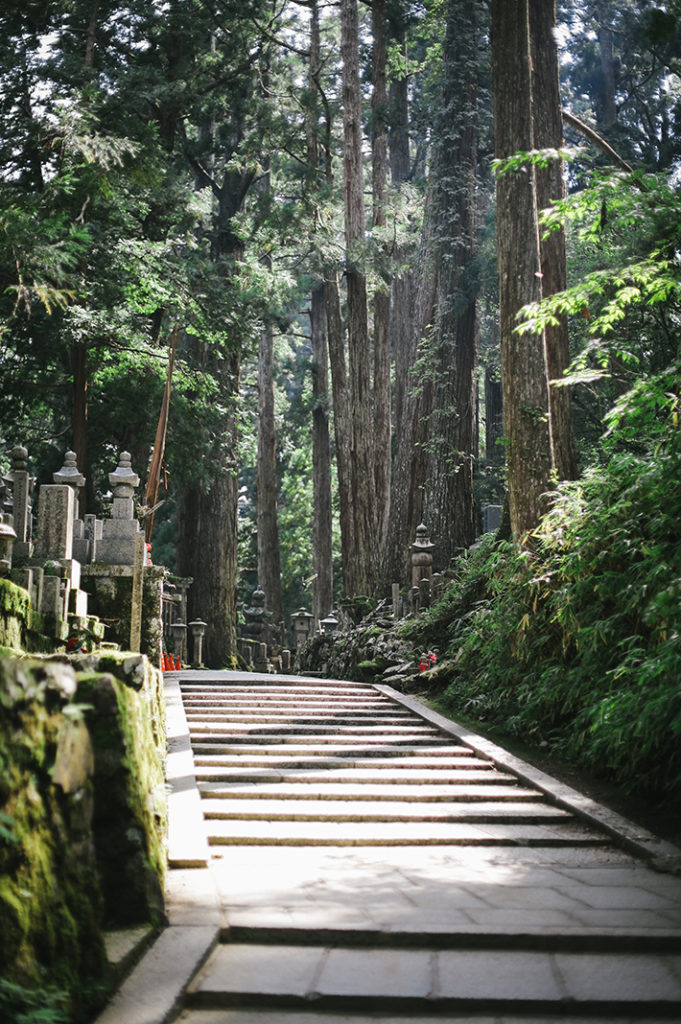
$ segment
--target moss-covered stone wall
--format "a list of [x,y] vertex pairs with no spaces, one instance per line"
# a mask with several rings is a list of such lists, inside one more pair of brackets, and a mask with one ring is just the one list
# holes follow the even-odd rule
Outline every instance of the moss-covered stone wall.
[[[126,650],[130,643],[131,605],[132,595],[132,568],[128,566],[113,566],[94,564],[82,567],[81,586],[88,594],[88,605],[90,612],[98,617],[106,626],[106,640],[118,644],[122,650]],[[161,606],[163,582],[165,571],[162,567],[150,566],[144,568],[142,607],[141,651],[155,666],[159,666],[162,647],[162,623]]]
[[111,984],[101,931],[115,923],[161,922],[165,858],[164,717],[161,675],[140,655],[82,655],[69,661],[62,656],[37,660],[0,656],[0,982],[3,1013],[11,1013],[5,1002],[13,984],[47,993],[55,988],[63,993],[69,1020],[85,1020],[104,999]]

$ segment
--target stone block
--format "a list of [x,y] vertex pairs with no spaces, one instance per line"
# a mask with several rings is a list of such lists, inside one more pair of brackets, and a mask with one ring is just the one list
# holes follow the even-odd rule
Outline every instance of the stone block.
[[73,525],[75,513],[75,493],[68,485],[44,485],[40,488],[39,501],[38,529],[35,547],[36,557],[42,559],[72,559]]
[[92,542],[86,538],[74,538],[73,543],[73,554],[75,559],[82,564],[88,564],[92,559]]
[[111,516],[111,520],[105,521],[105,523],[120,520],[134,521],[134,502],[132,498],[114,498],[112,503]]
[[500,527],[503,509],[503,505],[487,505],[482,509],[483,519],[483,533],[494,532]]
[[97,549],[97,559],[99,563],[103,563],[109,565],[119,565],[132,566],[134,560],[135,542],[134,534],[132,537],[107,537],[98,542]]
[[102,522],[102,541],[114,538],[134,538],[140,531],[139,523],[133,519],[127,518],[115,519],[113,518]]
[[10,578],[12,582],[31,593],[33,588],[33,570],[29,568],[13,568],[10,572]]
[[83,590],[71,588],[69,596],[69,613],[83,619],[87,618],[88,612],[88,594]]
[[63,602],[61,586],[61,579],[57,576],[44,576],[43,581],[40,608],[40,613],[53,619],[61,618],[63,613]]

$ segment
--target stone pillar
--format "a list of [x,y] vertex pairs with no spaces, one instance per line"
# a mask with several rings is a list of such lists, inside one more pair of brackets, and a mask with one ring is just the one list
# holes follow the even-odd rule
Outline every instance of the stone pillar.
[[38,525],[35,547],[35,556],[41,560],[72,560],[73,526],[75,515],[75,492],[69,485],[42,485],[39,492]]
[[109,474],[109,481],[113,491],[111,518],[102,521],[102,538],[97,543],[97,561],[109,565],[133,565],[135,552],[135,539],[140,530],[140,526],[134,516],[134,492],[139,484],[139,476],[131,469],[131,455],[127,452],[122,452],[116,471]]
[[421,579],[431,579],[433,559],[432,553],[434,545],[429,539],[427,527],[421,523],[417,528],[415,541],[412,545],[412,587],[419,587]]
[[201,620],[195,620],[189,623],[189,627],[191,631],[193,643],[193,649],[192,668],[203,668],[203,655],[202,653],[203,639],[206,633],[207,623]]
[[13,449],[11,454],[12,464],[11,472],[13,499],[12,515],[13,519],[13,525],[17,538],[14,548],[14,562],[30,558],[32,551],[31,535],[32,531],[31,511],[31,499],[32,481],[28,472],[28,453],[26,448],[18,446]]

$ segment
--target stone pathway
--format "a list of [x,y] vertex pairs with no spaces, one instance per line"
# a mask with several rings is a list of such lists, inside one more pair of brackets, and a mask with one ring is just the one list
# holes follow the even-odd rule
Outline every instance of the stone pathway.
[[[171,808],[169,911],[171,925],[101,1019],[102,1024],[152,1024],[169,1019],[191,1024],[369,1024],[418,1024],[426,1020],[526,1023],[667,1020],[681,1018],[681,876],[681,852],[412,700],[385,687],[289,677],[187,672],[168,677]],[[146,986],[157,998],[156,1018],[141,997],[145,963],[157,951]]]

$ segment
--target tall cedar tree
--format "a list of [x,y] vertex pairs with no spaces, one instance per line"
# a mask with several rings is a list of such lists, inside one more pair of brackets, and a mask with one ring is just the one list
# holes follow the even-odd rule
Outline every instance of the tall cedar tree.
[[370,348],[364,247],[366,225],[363,193],[364,189],[362,154],[362,102],[359,71],[359,21],[357,0],[341,0],[341,47],[343,66],[344,176],[345,226],[347,265],[346,275],[351,459],[351,492],[354,533],[352,590],[346,592],[352,594],[371,594],[376,586],[378,555],[371,396]]
[[[310,330],[312,349],[313,424],[312,429],[313,461],[313,602],[312,613],[316,622],[328,615],[333,606],[332,497],[330,437],[329,426],[329,360],[323,280],[317,279],[313,285],[310,298]],[[316,205],[325,174],[319,138],[320,110],[320,76],[322,68],[320,36],[319,8],[316,0],[312,0],[310,10],[310,45],[308,62],[308,85],[306,121],[308,177],[307,197],[316,228]]]
[[[563,368],[549,358],[547,334],[516,333],[517,312],[527,303],[539,300],[550,291],[542,288],[542,253],[538,222],[538,202],[552,199],[549,186],[539,185],[535,166],[525,165],[521,170],[502,174],[497,178],[496,201],[497,260],[499,287],[501,355],[505,432],[507,445],[509,504],[512,534],[520,541],[535,528],[547,506],[546,496],[557,468],[555,453],[562,445],[569,454],[572,443],[563,436],[571,428],[567,420],[552,422],[549,392],[549,374],[559,375]],[[555,57],[552,29],[555,23],[555,8],[549,4],[527,0],[512,5],[492,0],[492,42],[495,155],[501,160],[521,151],[532,151],[537,143],[555,139],[557,90],[551,88],[552,101],[535,94],[535,90],[553,81]],[[562,261],[564,253],[553,251],[545,268],[552,272],[552,261]],[[546,71],[533,70],[533,63],[548,62]],[[560,280],[560,272],[552,281]]]

